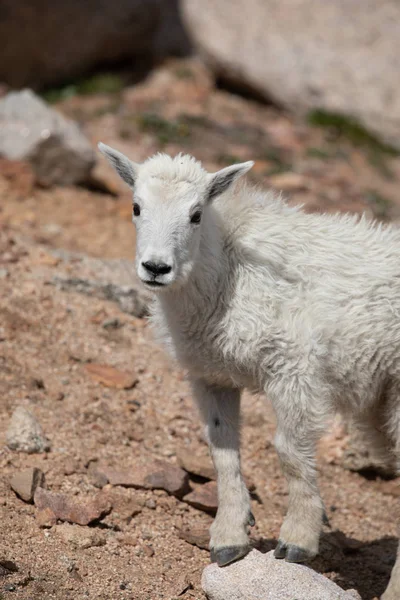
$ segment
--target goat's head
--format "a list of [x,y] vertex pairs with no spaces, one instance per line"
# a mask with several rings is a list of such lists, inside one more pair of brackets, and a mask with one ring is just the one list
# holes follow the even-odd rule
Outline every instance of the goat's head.
[[215,197],[226,191],[233,182],[253,166],[253,161],[232,165],[213,174],[207,173],[198,161],[187,155],[178,155],[174,159],[164,154],[157,154],[141,164],[134,163],[121,153],[100,142],[99,148],[133,191],[133,221],[136,227],[136,268],[139,278],[149,287],[157,291],[175,284],[183,283],[189,276],[197,259],[202,230],[209,205]]

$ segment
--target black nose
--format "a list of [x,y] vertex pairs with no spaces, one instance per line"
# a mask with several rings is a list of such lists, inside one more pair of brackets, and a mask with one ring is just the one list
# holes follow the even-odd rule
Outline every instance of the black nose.
[[169,273],[171,270],[171,266],[168,265],[164,263],[155,263],[151,261],[141,263],[146,270],[155,275],[161,275]]

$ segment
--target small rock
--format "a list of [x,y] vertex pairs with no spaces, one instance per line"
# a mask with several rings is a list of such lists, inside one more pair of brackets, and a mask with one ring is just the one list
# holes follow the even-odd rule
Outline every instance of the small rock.
[[108,484],[108,480],[107,476],[103,473],[98,471],[96,468],[92,467],[93,468],[89,468],[89,470],[88,474],[90,483],[95,487],[101,489],[106,485]]
[[175,582],[173,596],[177,597],[181,596],[186,593],[187,590],[193,589],[193,584],[192,584],[190,576],[186,573],[179,576]]
[[[216,473],[210,456],[197,456],[193,453],[183,450],[177,454],[178,464],[186,471],[190,474],[208,480],[216,480]],[[249,491],[254,491],[256,488],[255,484],[251,478],[247,475],[243,475],[244,481]]]
[[86,549],[92,547],[102,546],[106,544],[106,538],[104,533],[96,528],[83,527],[76,525],[64,523],[56,526],[56,531],[65,541],[69,543],[75,548]]
[[177,457],[178,463],[183,469],[189,473],[209,480],[213,480],[217,477],[210,456],[196,456],[195,454],[183,451],[179,453],[178,452]]
[[21,406],[16,408],[12,416],[7,432],[7,444],[10,449],[28,453],[38,453],[50,450],[50,443],[44,435],[41,427],[33,414]]
[[118,485],[140,489],[163,489],[169,493],[178,496],[185,494],[188,489],[188,474],[181,468],[161,460],[157,460],[146,464],[142,463],[135,466],[128,470],[118,470],[111,467],[99,467],[98,471],[103,474],[111,485]]
[[188,476],[186,472],[180,468],[174,465],[161,461],[156,461],[153,466],[151,471],[146,475],[145,480],[146,485],[151,489],[163,489],[169,493],[178,496],[184,495],[188,488]]
[[155,500],[153,499],[155,498],[150,498],[145,501],[145,506],[151,510],[155,510],[157,505]]
[[192,492],[183,497],[183,501],[198,509],[214,514],[217,510],[218,506],[217,484],[213,480],[202,485],[197,486]]
[[2,577],[14,572],[18,572],[18,567],[14,561],[4,559],[0,559],[0,577]]
[[36,519],[37,523],[40,528],[49,528],[54,526],[57,522],[57,518],[55,514],[49,507],[43,509],[39,509],[36,513]]
[[79,471],[80,467],[79,461],[78,460],[71,457],[67,458],[63,466],[64,475],[69,476]]
[[122,493],[120,493],[115,490],[107,491],[107,496],[113,508],[112,512],[108,520],[113,525],[123,526],[130,523],[131,519],[142,512],[142,506],[137,499],[126,494],[131,493],[126,490]]
[[145,545],[144,547],[143,545],[143,552],[147,557],[151,557],[154,556],[155,552],[153,547],[149,545]]
[[39,184],[47,186],[58,184],[69,185],[86,181],[95,162],[95,156],[92,146],[80,130],[77,124],[67,119],[50,107],[30,90],[26,90],[11,92],[0,100],[0,155],[12,160],[28,160],[32,166]]
[[20,498],[26,502],[33,502],[34,494],[38,487],[44,487],[45,483],[45,478],[43,472],[39,469],[34,467],[25,470],[18,473],[13,476],[10,482],[11,487]]
[[202,549],[208,550],[209,548],[210,536],[209,529],[205,527],[192,527],[194,528],[181,529],[179,532],[179,537],[188,543]]
[[355,590],[343,590],[330,580],[306,566],[275,559],[272,551],[265,554],[253,549],[244,559],[222,568],[213,563],[204,569],[202,577],[202,587],[209,600],[307,600],[315,599],[324,600],[362,600]]
[[99,519],[110,512],[111,506],[109,499],[101,492],[95,497],[83,500],[77,497],[72,498],[65,495],[47,491],[41,488],[37,488],[34,497],[35,505],[39,512],[49,508],[52,511],[57,519],[81,525],[86,525]]
[[111,366],[91,363],[85,365],[85,369],[94,380],[101,383],[107,387],[119,389],[132,389],[138,382],[137,378],[133,374],[121,371]]

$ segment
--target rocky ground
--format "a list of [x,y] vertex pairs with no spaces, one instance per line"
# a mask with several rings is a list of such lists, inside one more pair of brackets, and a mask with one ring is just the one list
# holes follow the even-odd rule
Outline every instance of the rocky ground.
[[[0,535],[0,598],[28,600],[70,599],[139,600],[204,598],[200,583],[202,570],[208,563],[207,530],[216,507],[215,484],[200,424],[183,374],[154,342],[142,310],[146,299],[136,289],[130,266],[134,245],[134,232],[130,222],[131,198],[101,157],[88,187],[38,188],[28,165],[3,161],[0,178]],[[141,85],[87,95],[74,95],[57,103],[56,108],[82,124],[93,145],[100,140],[116,146],[138,162],[157,150],[192,152],[212,170],[235,161],[256,159],[250,177],[261,185],[275,187],[309,210],[365,212],[382,220],[399,220],[400,159],[369,137],[343,123],[321,127],[294,120],[276,109],[216,88],[208,72],[195,60],[173,62],[161,68]],[[345,589],[356,588],[364,600],[378,598],[386,586],[395,554],[400,490],[397,481],[363,476],[342,467],[347,438],[337,423],[319,446],[320,485],[330,522],[323,535],[320,555],[312,566]],[[253,545],[264,553],[274,547],[287,503],[287,491],[273,447],[274,419],[269,404],[263,397],[244,395],[243,465],[253,492],[252,507],[257,523],[252,532]]]

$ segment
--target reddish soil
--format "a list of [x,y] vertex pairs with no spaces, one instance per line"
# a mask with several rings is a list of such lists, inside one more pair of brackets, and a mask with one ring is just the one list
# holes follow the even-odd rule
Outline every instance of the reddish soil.
[[[48,283],[61,267],[51,250],[61,247],[103,259],[133,258],[134,239],[129,196],[103,161],[97,172],[97,191],[80,188],[36,188],[25,165],[2,169],[0,186],[0,560],[14,561],[17,573],[0,574],[0,599],[36,600],[97,599],[110,600],[201,599],[200,574],[209,561],[208,552],[180,539],[180,529],[208,528],[212,516],[161,490],[130,489],[108,484],[102,489],[114,507],[107,517],[84,528],[94,544],[84,548],[71,541],[66,524],[40,528],[33,505],[20,500],[10,487],[10,478],[25,467],[39,467],[45,474],[48,489],[83,501],[99,492],[90,469],[98,463],[125,469],[157,457],[176,465],[179,451],[196,457],[208,454],[201,427],[184,375],[154,342],[146,320],[127,315],[113,302],[61,289]],[[169,153],[190,152],[214,170],[232,161],[257,159],[250,177],[262,185],[283,188],[293,202],[305,203],[307,210],[363,210],[387,221],[400,219],[399,187],[400,158],[375,155],[329,130],[316,129],[271,107],[216,89],[208,72],[196,60],[174,62],[160,69],[141,85],[126,89],[120,94],[70,98],[57,108],[80,121],[94,145],[99,140],[117,147],[138,161],[161,149]],[[365,600],[377,598],[385,588],[395,556],[399,494],[398,482],[369,479],[343,469],[341,461],[346,439],[338,426],[322,441],[319,453],[320,484],[331,526],[325,528],[320,557],[312,565],[344,588],[356,588]],[[258,523],[251,533],[255,545],[265,551],[274,547],[287,503],[287,490],[273,446],[274,418],[266,398],[245,394],[243,405],[243,465],[256,487],[251,507]],[[49,453],[28,455],[7,449],[6,432],[13,409],[21,405],[34,412],[52,446]],[[84,367],[89,362],[105,364],[131,374],[138,382],[130,389],[106,386]],[[140,507],[130,520],[119,507],[128,501]],[[111,327],[104,322],[116,319],[117,326]],[[192,478],[192,488],[200,484],[199,478]]]

